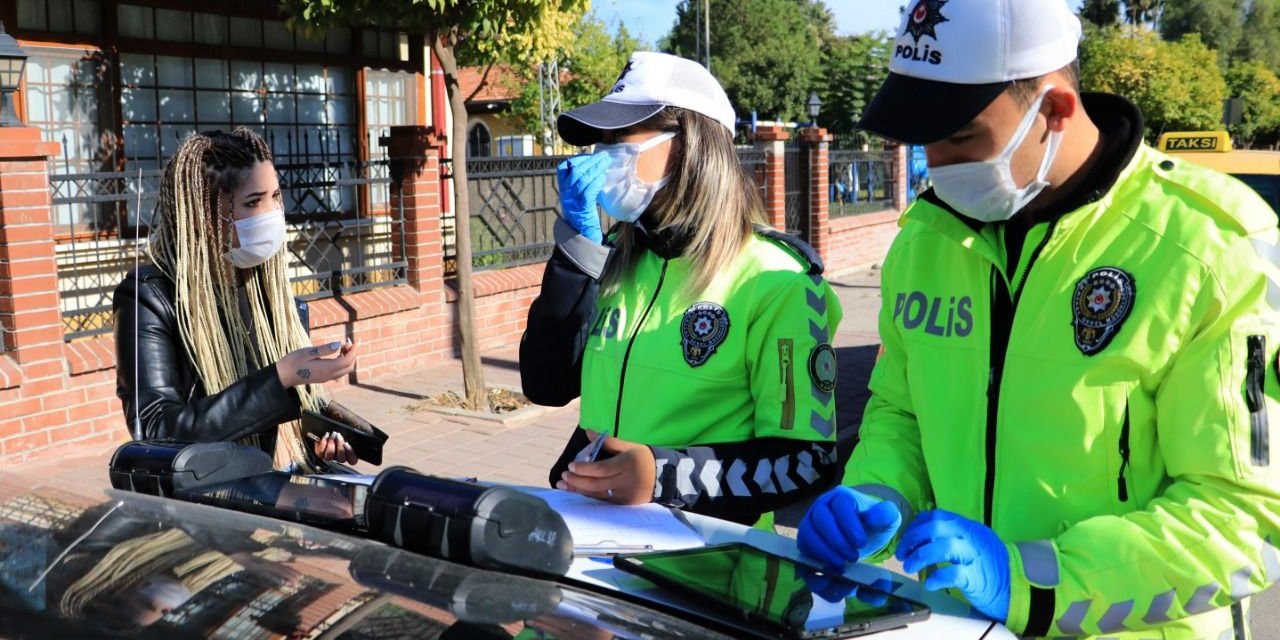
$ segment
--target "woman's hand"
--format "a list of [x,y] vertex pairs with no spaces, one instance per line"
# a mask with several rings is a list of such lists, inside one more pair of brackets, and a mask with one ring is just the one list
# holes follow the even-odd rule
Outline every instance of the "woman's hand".
[[318,384],[330,381],[349,374],[353,370],[356,363],[355,344],[349,340],[345,342],[335,342],[324,345],[296,350],[284,356],[275,365],[282,385],[287,389],[304,384]]
[[[610,458],[596,462],[573,462],[557,484],[557,488],[572,491],[598,499],[625,505],[645,504],[652,501],[656,475],[656,462],[652,451],[648,446],[604,435],[606,439],[602,449],[614,455]],[[588,439],[593,440],[597,437],[594,432],[587,430]]]
[[348,464],[354,464],[358,462],[358,458],[350,444],[346,442],[341,433],[331,432],[320,439],[315,445],[315,454],[324,461],[333,461]]

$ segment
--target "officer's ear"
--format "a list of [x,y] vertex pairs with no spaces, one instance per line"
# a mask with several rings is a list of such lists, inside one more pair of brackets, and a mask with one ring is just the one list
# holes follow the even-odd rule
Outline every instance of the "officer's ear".
[[1054,86],[1046,95],[1041,108],[1045,115],[1048,129],[1050,131],[1064,131],[1068,126],[1070,119],[1082,113],[1079,94],[1068,86]]

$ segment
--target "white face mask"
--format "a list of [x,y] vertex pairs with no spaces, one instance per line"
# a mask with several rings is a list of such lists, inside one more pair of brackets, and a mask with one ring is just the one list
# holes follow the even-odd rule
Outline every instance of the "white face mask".
[[596,200],[609,216],[624,222],[635,222],[650,204],[656,192],[664,186],[669,178],[665,176],[652,183],[645,183],[637,177],[636,170],[639,154],[675,137],[676,132],[665,132],[640,143],[596,144],[596,153],[610,156],[611,163],[606,173],[604,187]]
[[1026,187],[1018,188],[1013,178],[1010,164],[1014,153],[1028,136],[1043,101],[1052,86],[1048,86],[1040,95],[1025,115],[1010,141],[997,157],[991,160],[956,164],[929,168],[934,190],[939,198],[964,216],[983,222],[1001,222],[1009,219],[1034,199],[1049,183],[1044,180],[1053,163],[1062,140],[1063,131],[1051,131],[1044,156],[1036,176]]
[[286,225],[283,209],[276,210],[235,221],[236,234],[239,241],[239,247],[233,248],[224,255],[225,259],[235,266],[246,270],[262,264],[278,252],[286,241]]

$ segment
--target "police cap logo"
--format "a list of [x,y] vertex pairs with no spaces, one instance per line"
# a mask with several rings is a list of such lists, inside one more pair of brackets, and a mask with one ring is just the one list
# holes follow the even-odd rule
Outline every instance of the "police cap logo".
[[1076,345],[1085,356],[1092,356],[1103,350],[1115,336],[1133,308],[1136,289],[1132,276],[1123,270],[1111,267],[1105,267],[1091,270],[1077,283],[1073,297],[1073,322]]
[[698,367],[705,363],[725,339],[730,327],[729,315],[722,306],[709,302],[699,302],[688,308],[684,314],[681,324],[681,341],[685,360],[692,367]]
[[837,361],[835,351],[829,343],[823,343],[816,346],[811,353],[809,360],[810,376],[813,383],[821,392],[830,393],[835,389],[837,376]]
[[949,20],[941,14],[941,9],[949,0],[919,0],[911,11],[910,17],[907,21],[906,33],[912,35],[917,45],[922,37],[927,36],[938,40],[935,28],[938,24]]

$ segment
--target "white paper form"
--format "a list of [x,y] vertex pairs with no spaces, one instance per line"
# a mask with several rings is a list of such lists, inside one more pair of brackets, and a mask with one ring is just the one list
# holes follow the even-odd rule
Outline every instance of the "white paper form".
[[617,553],[683,549],[704,546],[705,542],[701,536],[666,507],[655,504],[623,506],[597,500],[573,492],[550,489],[521,488],[521,490],[541,498],[562,516],[572,536],[576,553]]

